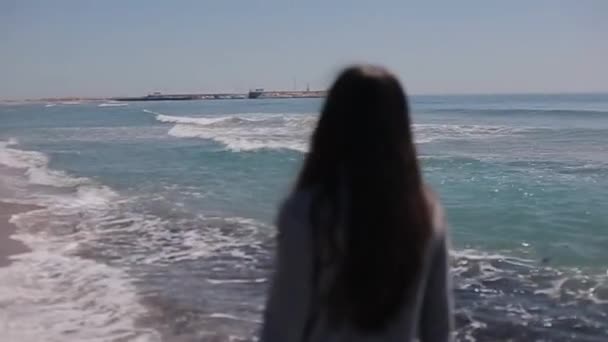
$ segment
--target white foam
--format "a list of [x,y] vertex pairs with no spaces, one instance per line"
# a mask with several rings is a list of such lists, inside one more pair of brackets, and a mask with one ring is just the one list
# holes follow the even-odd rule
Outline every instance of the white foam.
[[58,187],[73,187],[90,182],[87,178],[73,177],[68,175],[62,171],[52,170],[48,168],[49,158],[41,152],[16,149],[12,147],[19,143],[14,139],[10,139],[5,142],[0,142],[0,164],[11,168],[24,170],[24,174],[28,179],[31,184],[44,185]]
[[243,113],[239,114],[215,117],[180,117],[158,114],[156,119],[162,122],[177,124],[169,130],[168,134],[176,137],[208,139],[216,141],[226,146],[231,151],[251,151],[265,149],[287,149],[299,151],[305,151],[307,146],[307,140],[315,121],[313,116],[300,114]]
[[155,115],[164,115],[161,113],[156,112],[146,109],[141,110],[146,113],[152,114]]
[[[235,114],[203,117],[173,116],[145,110],[145,112],[156,115],[156,119],[161,122],[175,124],[167,133],[172,136],[187,138],[196,138],[213,140],[222,144],[232,151],[251,151],[263,149],[288,149],[303,152],[307,151],[308,141],[316,122],[316,117],[312,114],[243,113]],[[503,126],[483,125],[420,124],[415,124],[413,127],[417,143],[427,143],[442,140],[459,140],[488,139],[514,135],[530,129]]]
[[65,203],[71,206],[89,208],[106,208],[119,199],[119,195],[107,186],[103,186],[86,185],[88,186],[81,186],[77,188],[75,199],[69,199],[63,203]]
[[107,103],[102,103],[97,106],[99,107],[121,107],[128,106],[128,103],[122,103],[111,102]]
[[269,137],[269,135],[261,131],[256,132],[248,131],[236,132],[233,130],[228,134],[214,130],[207,130],[189,126],[176,125],[167,134],[177,137],[210,139],[214,140],[225,145],[229,150],[237,152],[242,151],[252,151],[266,149],[288,149],[302,152],[306,151],[306,143],[300,139]]
[[267,282],[267,278],[245,279],[213,279],[209,278],[205,280],[212,284],[237,284],[258,283],[262,283]]
[[74,187],[89,182],[88,178],[72,177],[61,171],[51,170],[45,167],[41,167],[37,168],[29,168],[26,172],[30,183],[34,184],[51,186],[60,187]]
[[262,322],[258,320],[254,320],[246,319],[242,317],[236,317],[238,316],[222,313],[213,313],[208,316],[211,318],[216,318],[233,320],[244,321],[249,322],[260,323]]
[[[0,341],[111,341],[115,340],[160,341],[158,334],[136,326],[136,320],[147,312],[139,302],[136,291],[125,271],[77,256],[81,246],[97,238],[97,232],[89,226],[94,223],[96,217],[105,217],[121,199],[118,194],[109,188],[97,184],[86,178],[72,177],[63,172],[48,168],[49,158],[41,152],[20,150],[13,147],[19,143],[13,139],[0,143],[0,164],[13,171],[4,173],[3,177],[9,179],[9,183],[18,185],[14,195],[22,199],[14,202],[36,204],[47,208],[11,216],[10,221],[19,227],[14,237],[31,248],[31,252],[13,256],[14,263],[5,268],[0,268]],[[47,191],[31,191],[31,184],[51,185],[60,188]]]
[[194,124],[197,125],[207,125],[219,122],[231,120],[231,117],[207,118],[179,117],[175,116],[171,116],[160,114],[158,114],[156,118],[158,121],[168,123]]
[[158,121],[169,123],[190,124],[205,126],[219,123],[223,123],[229,125],[252,124],[256,123],[267,124],[274,122],[276,124],[301,121],[314,123],[311,117],[312,114],[304,114],[288,113],[284,114],[278,113],[241,113],[217,116],[213,117],[199,117],[173,116],[155,112],[143,110],[148,113],[155,114]]
[[48,163],[48,158],[43,153],[32,151],[26,151],[10,148],[18,143],[15,139],[9,139],[8,141],[0,142],[0,164],[13,168],[25,169],[46,166]]
[[526,131],[529,128],[518,128],[505,126],[483,125],[461,125],[439,124],[414,124],[414,134],[418,143],[426,143],[441,140],[461,140],[484,139],[508,136]]
[[535,294],[545,294],[553,298],[558,298],[560,294],[561,288],[563,285],[568,279],[567,277],[564,277],[551,281],[551,286],[548,287],[543,289],[539,289],[534,291]]
[[451,255],[455,258],[460,258],[473,261],[504,261],[514,265],[529,268],[531,268],[535,261],[534,259],[529,259],[521,257],[512,256],[504,254],[496,253],[491,253],[478,250],[474,249],[467,248],[465,249],[451,250]]
[[[199,216],[195,218],[169,219],[153,215],[130,212],[125,216],[119,217],[109,216],[87,221],[85,226],[78,228],[79,234],[91,234],[111,244],[115,241],[123,241],[137,235],[137,241],[133,243],[122,257],[130,264],[148,264],[157,267],[167,267],[175,263],[222,255],[230,255],[236,258],[247,260],[254,259],[255,255],[251,253],[251,248],[257,248],[262,242],[259,238],[259,232],[269,230],[265,224],[252,220],[237,218],[220,218]],[[237,250],[242,253],[238,255],[234,254]],[[171,229],[180,226],[179,230]],[[228,224],[231,229],[226,230]]]
[[78,244],[87,237],[85,232],[57,234],[58,227],[71,226],[68,220],[63,220],[58,214],[62,207],[53,207],[12,216],[11,221],[20,228],[15,236],[32,248],[32,252],[15,256],[15,262],[8,267],[0,269],[0,302],[2,306],[0,313],[0,335],[3,341],[112,341],[116,340],[153,341],[161,341],[157,332],[137,327],[137,319],[146,314],[146,310],[138,300],[137,293],[127,274],[121,270],[87,259],[81,258],[73,254],[78,248]]

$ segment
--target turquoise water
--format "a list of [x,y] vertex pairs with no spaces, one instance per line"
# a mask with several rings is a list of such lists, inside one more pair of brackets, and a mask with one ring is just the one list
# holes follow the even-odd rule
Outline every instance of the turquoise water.
[[[5,333],[25,342],[24,307],[32,311],[29,321],[51,327],[43,332],[64,340],[91,340],[97,337],[133,340],[250,340],[258,327],[273,250],[273,219],[277,205],[288,191],[302,159],[322,101],[312,99],[203,101],[116,104],[31,104],[0,107],[0,195],[6,200],[42,204],[49,208],[17,217],[18,236],[34,250],[1,272],[11,272],[11,282],[0,280],[0,301],[6,299],[9,314],[0,317],[11,327]],[[575,95],[421,96],[412,98],[415,133],[426,179],[440,194],[448,214],[453,242],[459,340],[555,340],[600,341],[608,332],[608,215],[608,95]],[[10,292],[29,283],[30,296],[11,301]],[[60,308],[64,316],[36,314],[42,308]],[[87,296],[99,291],[93,305]],[[35,300],[41,296],[49,300],[45,303]]]

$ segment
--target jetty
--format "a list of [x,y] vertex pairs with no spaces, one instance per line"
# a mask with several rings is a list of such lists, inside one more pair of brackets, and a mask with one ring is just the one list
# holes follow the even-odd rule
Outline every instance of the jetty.
[[326,91],[312,91],[308,90],[304,91],[266,91],[263,89],[250,90],[248,93],[210,93],[188,94],[163,94],[159,92],[155,92],[145,96],[133,97],[117,97],[111,98],[108,100],[127,102],[150,101],[175,101],[198,100],[226,100],[249,99],[275,99],[298,98],[321,98],[326,96]]
[[194,94],[163,94],[159,92],[155,92],[146,96],[134,97],[117,97],[110,99],[116,101],[124,101],[128,102],[137,101],[173,101],[194,100],[217,99],[242,99],[246,98],[246,94],[218,93]]

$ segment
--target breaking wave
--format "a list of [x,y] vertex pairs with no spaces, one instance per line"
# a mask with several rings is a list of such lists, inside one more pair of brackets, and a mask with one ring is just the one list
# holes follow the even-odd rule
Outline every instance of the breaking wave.
[[0,142],[0,174],[6,183],[13,186],[13,194],[8,199],[5,192],[2,200],[10,202],[39,205],[40,209],[11,216],[10,221],[19,228],[13,237],[23,242],[30,248],[32,252],[11,256],[14,262],[7,267],[0,269],[1,333],[3,340],[28,342],[41,341],[115,341],[122,340],[145,341],[159,341],[160,337],[156,331],[137,326],[137,320],[148,311],[140,302],[136,289],[126,271],[97,260],[82,257],[79,253],[83,245],[95,238],[94,231],[83,229],[86,224],[96,218],[108,216],[120,201],[120,196],[114,191],[87,178],[73,177],[66,173],[48,168],[49,157],[41,152],[18,149],[16,139]]
[[[173,116],[149,111],[145,112],[156,115],[158,121],[175,125],[167,133],[172,136],[184,138],[196,138],[212,140],[225,145],[227,149],[235,152],[268,149],[285,149],[303,152],[307,150],[308,140],[317,120],[316,116],[312,114],[289,114],[247,113],[205,117]],[[487,139],[527,132],[531,129],[502,126],[478,125],[420,124],[415,124],[414,129],[417,143],[427,143],[440,140],[451,140]]]

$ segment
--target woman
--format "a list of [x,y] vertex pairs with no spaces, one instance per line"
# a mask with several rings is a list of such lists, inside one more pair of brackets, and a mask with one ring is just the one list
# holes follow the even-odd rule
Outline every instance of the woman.
[[412,134],[407,100],[398,80],[385,69],[369,66],[347,68],[338,78],[329,93],[311,143],[311,147],[293,193],[284,204],[279,215],[277,265],[265,313],[261,339],[266,342],[315,341],[409,341],[419,338],[421,342],[450,340],[452,325],[445,224],[437,201],[423,183]]

